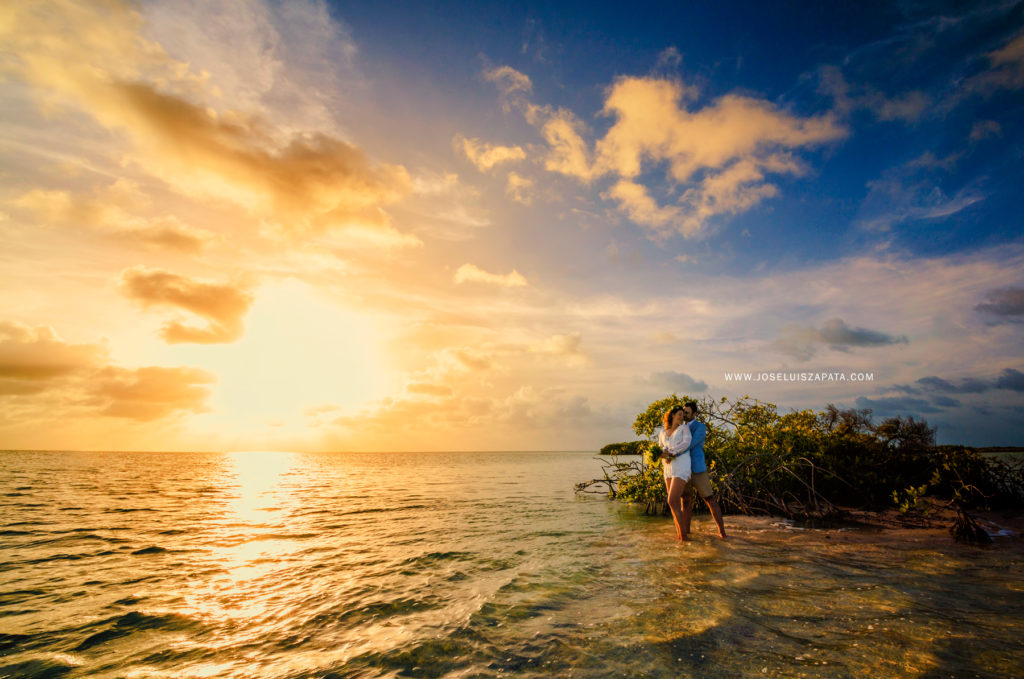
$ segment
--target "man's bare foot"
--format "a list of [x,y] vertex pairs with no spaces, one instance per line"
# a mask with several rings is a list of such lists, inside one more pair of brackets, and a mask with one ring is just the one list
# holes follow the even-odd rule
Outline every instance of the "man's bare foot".
[[721,533],[719,533],[719,535],[720,539],[724,540],[728,540],[730,538],[723,532]]

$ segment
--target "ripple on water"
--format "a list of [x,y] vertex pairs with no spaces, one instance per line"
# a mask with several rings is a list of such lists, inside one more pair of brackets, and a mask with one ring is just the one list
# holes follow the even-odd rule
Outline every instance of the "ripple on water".
[[[1024,674],[1018,631],[1024,624],[1021,542],[1006,541],[992,551],[962,550],[944,536],[894,540],[866,531],[799,529],[768,520],[728,517],[733,540],[720,543],[706,517],[697,519],[691,544],[677,545],[669,522],[605,500],[574,500],[571,484],[591,474],[588,454],[477,454],[469,455],[261,455],[39,454],[0,460],[15,476],[0,477],[4,546],[0,553],[3,676],[191,676],[246,677],[549,676],[902,676]],[[75,513],[53,514],[59,506],[76,506]]]

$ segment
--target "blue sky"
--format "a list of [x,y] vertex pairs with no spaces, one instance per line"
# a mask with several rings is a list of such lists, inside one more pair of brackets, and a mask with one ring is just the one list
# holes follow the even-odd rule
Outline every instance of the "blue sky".
[[[928,419],[942,441],[994,446],[1022,444],[1024,245],[1017,196],[1023,179],[1024,3],[704,3],[696,5],[247,2],[66,3],[55,0],[17,9],[7,27],[0,158],[7,181],[0,198],[7,252],[0,269],[11,293],[0,306],[0,397],[8,402],[0,434],[10,447],[93,447],[111,439],[134,448],[452,449],[586,448],[629,438],[634,414],[671,391],[697,396],[752,395],[788,409],[837,405]],[[733,382],[734,373],[871,373],[870,382]],[[40,444],[36,437],[53,419],[70,425]]]

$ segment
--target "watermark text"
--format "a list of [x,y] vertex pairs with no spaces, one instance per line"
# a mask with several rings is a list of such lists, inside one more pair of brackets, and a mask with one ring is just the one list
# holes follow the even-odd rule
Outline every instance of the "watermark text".
[[724,377],[726,382],[869,382],[874,381],[874,372],[828,372],[824,371],[792,372],[776,371],[774,372],[725,372]]

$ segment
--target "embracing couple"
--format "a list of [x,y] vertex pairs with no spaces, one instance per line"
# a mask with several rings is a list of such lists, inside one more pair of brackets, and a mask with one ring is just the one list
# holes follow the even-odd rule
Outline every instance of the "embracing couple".
[[667,492],[668,504],[674,521],[678,539],[682,541],[688,540],[694,497],[694,493],[685,493],[688,486],[693,487],[707,505],[716,524],[721,538],[727,538],[721,508],[713,492],[705,463],[703,446],[707,431],[706,426],[696,419],[698,407],[695,402],[690,401],[681,406],[674,406],[665,413],[662,427],[657,430]]

